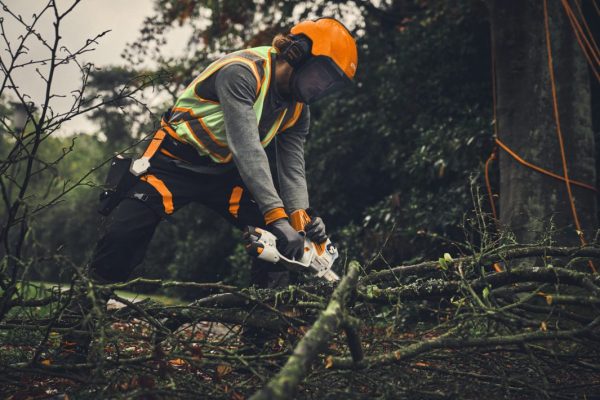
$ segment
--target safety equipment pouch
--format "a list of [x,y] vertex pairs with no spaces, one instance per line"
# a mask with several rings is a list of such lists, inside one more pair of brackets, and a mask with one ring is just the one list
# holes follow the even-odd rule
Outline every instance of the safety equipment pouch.
[[112,160],[104,186],[104,190],[100,195],[100,204],[98,210],[99,213],[106,216],[114,209],[125,196],[129,189],[136,183],[139,178],[130,172],[130,168],[132,163],[132,159],[117,155]]

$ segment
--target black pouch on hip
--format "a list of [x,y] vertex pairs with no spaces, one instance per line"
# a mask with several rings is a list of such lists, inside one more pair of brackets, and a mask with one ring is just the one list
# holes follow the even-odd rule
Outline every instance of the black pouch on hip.
[[132,159],[118,155],[112,159],[104,187],[104,189],[100,195],[100,204],[98,210],[99,213],[105,216],[109,215],[125,196],[130,188],[138,181],[138,177],[131,173],[130,168],[132,163]]

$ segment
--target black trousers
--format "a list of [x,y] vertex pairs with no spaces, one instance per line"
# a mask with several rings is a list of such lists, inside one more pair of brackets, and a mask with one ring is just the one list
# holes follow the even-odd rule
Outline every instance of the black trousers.
[[[261,227],[265,225],[262,213],[246,188],[236,168],[220,174],[204,174],[190,171],[174,165],[172,158],[157,152],[151,160],[151,167],[107,218],[105,232],[96,247],[90,266],[91,277],[108,282],[126,281],[135,267],[141,263],[157,226],[160,222],[191,202],[200,203],[214,210],[238,228],[243,228],[248,225]],[[254,262],[252,270],[252,281],[260,287],[272,286],[275,280],[287,281],[288,277],[281,267],[262,262]]]

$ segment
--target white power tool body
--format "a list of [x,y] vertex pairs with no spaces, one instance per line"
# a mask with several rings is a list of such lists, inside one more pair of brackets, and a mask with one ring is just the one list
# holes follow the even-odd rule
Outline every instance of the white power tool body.
[[334,244],[328,239],[322,244],[316,244],[305,237],[304,251],[302,257],[298,260],[290,259],[282,255],[277,248],[277,239],[275,235],[270,232],[260,228],[248,227],[244,236],[248,253],[262,260],[273,263],[280,263],[290,270],[313,274],[330,282],[335,282],[339,280],[339,277],[331,268],[339,255],[338,251]]

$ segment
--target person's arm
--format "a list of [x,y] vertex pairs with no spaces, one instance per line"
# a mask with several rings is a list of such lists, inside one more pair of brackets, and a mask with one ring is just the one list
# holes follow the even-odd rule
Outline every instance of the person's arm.
[[[267,222],[274,217],[281,216],[283,211],[283,203],[275,188],[270,170],[267,156],[260,142],[257,119],[253,107],[256,96],[256,79],[248,67],[241,64],[231,64],[222,68],[217,74],[215,86],[219,102],[224,114],[227,142],[243,181],[256,201]],[[276,212],[272,210],[281,210]]]
[[304,105],[301,115],[295,125],[277,135],[277,170],[281,196],[286,209],[290,213],[300,209],[305,209],[309,208],[309,199],[305,171],[304,146],[309,131],[310,119],[310,113],[308,105]]
[[304,151],[304,145],[309,132],[310,118],[310,112],[308,106],[304,105],[302,112],[296,124],[278,135],[277,142],[277,168],[281,194],[286,208],[289,213],[292,226],[298,231],[303,230],[308,238],[319,244],[328,240],[324,222],[314,211],[310,209],[305,170]]

